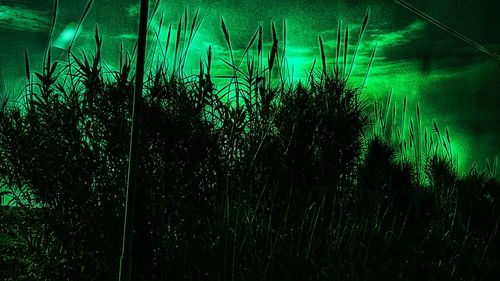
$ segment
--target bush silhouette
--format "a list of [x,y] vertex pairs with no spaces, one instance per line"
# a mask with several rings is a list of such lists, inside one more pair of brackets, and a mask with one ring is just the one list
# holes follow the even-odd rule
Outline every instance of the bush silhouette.
[[[266,67],[257,65],[256,61],[262,61],[262,27],[258,30],[249,47],[257,44],[257,58],[243,67],[229,63],[236,76],[234,95],[236,100],[226,100],[213,82],[210,71],[212,55],[210,48],[197,76],[184,76],[180,58],[168,72],[166,64],[149,70],[142,103],[139,172],[139,186],[144,190],[138,200],[143,207],[137,217],[144,239],[136,246],[143,279],[150,280],[352,280],[493,279],[498,276],[498,249],[499,185],[491,176],[477,172],[464,176],[458,174],[449,158],[435,152],[425,156],[425,172],[389,139],[382,136],[367,137],[371,115],[367,111],[359,90],[348,86],[348,75],[343,74],[339,64],[328,70],[321,37],[322,73],[311,72],[308,83],[288,84],[276,78],[283,66],[278,59],[278,38],[273,24],[273,44]],[[24,104],[4,103],[0,111],[0,183],[12,200],[0,213],[2,230],[0,274],[8,280],[117,280],[123,222],[133,79],[131,58],[122,52],[119,69],[105,79],[100,53],[102,40],[96,29],[96,48],[93,57],[72,55],[73,64],[64,67],[50,61],[50,54],[35,82],[29,74]],[[229,31],[222,21],[224,35],[229,42]],[[190,33],[187,27],[179,32]]]

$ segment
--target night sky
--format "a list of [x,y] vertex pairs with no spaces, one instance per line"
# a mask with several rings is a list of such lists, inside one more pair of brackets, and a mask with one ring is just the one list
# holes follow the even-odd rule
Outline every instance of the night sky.
[[[319,58],[318,34],[324,38],[329,63],[333,63],[338,23],[348,24],[350,32],[350,51],[354,49],[360,27],[367,9],[371,9],[367,30],[362,39],[354,67],[354,85],[363,79],[371,53],[377,43],[376,55],[363,93],[368,103],[375,99],[383,102],[391,91],[398,107],[402,107],[404,95],[408,96],[408,106],[413,109],[419,101],[424,125],[429,127],[434,118],[441,127],[450,129],[454,151],[458,152],[460,165],[463,169],[476,161],[482,167],[487,159],[493,161],[500,153],[500,61],[488,56],[464,42],[432,25],[390,0],[351,0],[347,1],[323,0],[294,1],[282,0],[232,0],[218,1],[214,0],[165,1],[151,23],[151,30],[156,29],[163,14],[164,25],[159,40],[164,43],[169,23],[173,24],[173,34],[185,6],[192,17],[198,7],[204,20],[190,51],[186,72],[196,71],[200,56],[205,56],[208,45],[212,46],[214,58],[230,58],[220,26],[220,16],[224,16],[236,55],[241,54],[260,23],[266,32],[264,38],[270,46],[271,21],[275,21],[277,29],[281,31],[285,19],[287,30],[287,57],[289,64],[294,66],[294,79],[304,79],[305,73],[311,69],[314,58]],[[47,45],[53,2],[46,0],[0,0],[0,70],[3,75],[4,93],[17,93],[24,84],[24,50],[28,49],[32,70],[39,71],[44,51]],[[496,53],[500,53],[500,1],[486,0],[441,1],[429,0],[406,0],[411,4]],[[93,32],[97,23],[104,38],[104,59],[110,67],[117,66],[120,43],[130,50],[135,43],[138,19],[139,0],[95,0],[76,40],[75,48],[90,51],[93,47]],[[62,59],[75,25],[87,5],[85,0],[60,0],[53,41],[54,54]],[[223,74],[229,70],[217,59],[214,74]],[[151,31],[149,46],[153,46],[154,37]]]

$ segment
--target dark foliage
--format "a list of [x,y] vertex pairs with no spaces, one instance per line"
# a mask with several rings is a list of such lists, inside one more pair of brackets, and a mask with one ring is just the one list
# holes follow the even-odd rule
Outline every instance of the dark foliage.
[[[273,43],[267,68],[262,67],[262,27],[257,31],[247,50],[251,49],[257,37],[257,59],[240,68],[233,56],[228,64],[235,75],[231,81],[237,101],[223,99],[225,89],[217,90],[210,75],[211,49],[197,76],[182,76],[183,59],[175,60],[170,73],[165,65],[150,71],[146,80],[141,117],[139,200],[145,206],[139,218],[144,236],[139,263],[152,280],[456,280],[494,279],[499,276],[499,240],[497,234],[500,211],[499,184],[489,175],[475,171],[465,176],[458,175],[451,159],[436,153],[427,154],[423,172],[388,140],[380,136],[366,137],[369,120],[358,90],[350,87],[338,64],[329,72],[322,47],[323,71],[318,75],[312,73],[308,84],[288,84],[278,78],[282,73],[278,41],[273,24]],[[13,200],[0,209],[0,277],[10,280],[117,280],[121,246],[133,83],[130,58],[123,53],[119,70],[110,78],[104,75],[100,56],[101,40],[96,30],[97,50],[92,58],[72,56],[72,63],[62,68],[48,59],[36,83],[29,78],[23,105],[5,103],[0,111],[0,181],[2,193]],[[230,47],[228,27],[222,21],[224,33]],[[185,27],[181,33],[193,33]]]

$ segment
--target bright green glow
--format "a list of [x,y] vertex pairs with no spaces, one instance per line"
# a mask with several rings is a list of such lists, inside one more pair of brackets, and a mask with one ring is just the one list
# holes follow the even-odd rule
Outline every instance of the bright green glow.
[[77,35],[77,24],[75,23],[71,23],[67,25],[54,42],[52,46],[65,50],[67,50],[72,41],[74,37],[78,35],[80,33],[79,31]]

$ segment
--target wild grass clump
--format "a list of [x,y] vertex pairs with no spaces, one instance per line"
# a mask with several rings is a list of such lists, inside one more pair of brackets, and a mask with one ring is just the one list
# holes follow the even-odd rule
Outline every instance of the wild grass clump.
[[[340,26],[335,62],[331,68],[320,36],[321,71],[313,68],[306,83],[288,83],[284,76],[286,38],[281,41],[273,23],[271,29],[273,41],[268,55],[263,49],[262,26],[257,29],[239,63],[231,48],[230,29],[221,19],[221,28],[230,50],[230,57],[226,64],[232,73],[225,87],[217,88],[211,74],[213,54],[210,47],[197,75],[187,76],[183,72],[188,45],[198,26],[197,15],[190,22],[186,12],[179,25],[173,61],[163,60],[146,70],[140,125],[138,210],[135,247],[136,279],[155,280],[363,280],[492,279],[498,275],[499,184],[487,174],[474,170],[468,175],[459,175],[449,157],[440,152],[443,140],[436,125],[435,137],[417,138],[422,135],[410,124],[410,138],[402,139],[381,109],[369,115],[359,89],[347,86],[351,67],[339,63],[342,45],[347,56],[348,36],[341,42]],[[118,70],[108,70],[101,57],[102,38],[95,29],[96,48],[91,56],[70,53],[67,65],[52,62],[48,51],[42,73],[31,75],[26,57],[27,81],[25,103],[4,103],[0,111],[0,170],[2,191],[12,199],[0,210],[3,237],[0,273],[7,280],[117,280],[124,212],[129,136],[134,85],[131,55],[122,50]],[[368,13],[361,28],[360,39],[368,20]],[[414,148],[410,154],[404,146]]]

